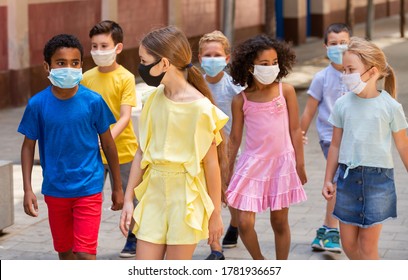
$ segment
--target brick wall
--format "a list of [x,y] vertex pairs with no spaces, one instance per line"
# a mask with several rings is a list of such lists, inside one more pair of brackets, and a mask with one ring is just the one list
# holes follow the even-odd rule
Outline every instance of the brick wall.
[[84,51],[87,55],[90,51],[90,40],[88,36],[89,30],[96,22],[100,21],[101,13],[101,0],[89,0],[87,1],[74,1],[34,4],[30,4],[28,13],[29,25],[30,64],[33,66],[42,64],[43,60],[43,49],[46,42],[55,35],[62,33],[72,34],[78,37],[84,47]]
[[8,39],[7,41],[8,36],[7,29],[7,7],[3,6],[0,6],[0,71],[4,71],[8,69],[8,49],[7,45]]

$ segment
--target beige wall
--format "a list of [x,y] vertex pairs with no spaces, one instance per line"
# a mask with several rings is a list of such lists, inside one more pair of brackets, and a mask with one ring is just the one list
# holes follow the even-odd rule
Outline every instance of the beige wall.
[[263,25],[265,23],[264,6],[264,0],[254,0],[250,1],[244,0],[236,0],[235,28],[238,29],[253,26]]
[[[90,48],[89,30],[96,23],[104,19],[110,19],[118,22],[124,30],[124,50],[118,57],[118,61],[132,72],[137,74],[138,56],[138,47],[140,39],[153,28],[174,24],[180,27],[189,38],[194,51],[201,35],[216,29],[221,29],[222,4],[223,0],[0,0],[0,108],[24,105],[29,97],[49,84],[42,66],[44,44],[53,36],[59,33],[70,33],[76,35],[83,44],[85,53],[84,70],[94,66],[93,62],[89,54]],[[235,43],[263,32],[265,17],[264,0],[236,0],[235,29]],[[286,39],[298,44],[305,42],[306,36],[306,0],[284,0],[284,23]],[[344,14],[345,1],[333,0],[311,0],[312,26],[312,36],[321,36],[327,25],[333,21],[344,21]],[[376,8],[376,18],[399,13],[399,0],[375,0]],[[356,23],[364,21],[366,0],[355,0],[356,12]]]

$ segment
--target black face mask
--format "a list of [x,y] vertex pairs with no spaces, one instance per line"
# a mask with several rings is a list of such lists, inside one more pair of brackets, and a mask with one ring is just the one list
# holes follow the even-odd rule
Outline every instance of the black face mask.
[[151,68],[158,64],[161,60],[160,58],[158,61],[148,65],[139,64],[138,70],[139,74],[144,81],[147,85],[156,87],[160,85],[162,79],[166,73],[167,72],[164,72],[157,76],[152,76],[150,73]]

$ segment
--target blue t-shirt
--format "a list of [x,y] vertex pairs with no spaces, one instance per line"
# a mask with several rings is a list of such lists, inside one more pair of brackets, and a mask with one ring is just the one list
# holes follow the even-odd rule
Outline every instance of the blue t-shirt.
[[231,105],[233,97],[242,91],[245,88],[239,85],[235,85],[232,81],[232,77],[228,73],[224,72],[224,74],[221,80],[215,84],[207,83],[213,95],[217,107],[221,109],[229,118],[228,122],[224,127],[225,134],[226,133],[228,137],[231,131],[232,121],[232,114]]
[[408,127],[404,112],[402,106],[385,91],[383,90],[376,98],[360,98],[356,94],[349,92],[337,100],[329,120],[333,125],[343,130],[338,162],[345,164],[351,168],[359,166],[365,166],[385,168],[393,168],[392,148],[392,133],[397,132]]
[[42,194],[51,196],[67,198],[87,196],[101,192],[103,187],[104,177],[102,164],[97,135],[106,132],[110,125],[117,121],[100,95],[79,84],[78,90],[74,96],[66,100],[62,100],[55,97],[51,90],[51,86],[32,97],[29,101],[18,129],[20,133],[32,140],[38,140],[40,160],[43,172]]
[[318,114],[316,120],[316,126],[320,141],[326,141],[331,142],[333,130],[332,124],[328,120],[331,112],[337,99],[343,95],[346,91],[345,87],[341,81],[341,77],[342,73],[336,69],[330,64],[329,66],[322,70],[317,73],[313,79],[311,84],[307,92],[311,96],[318,101]]

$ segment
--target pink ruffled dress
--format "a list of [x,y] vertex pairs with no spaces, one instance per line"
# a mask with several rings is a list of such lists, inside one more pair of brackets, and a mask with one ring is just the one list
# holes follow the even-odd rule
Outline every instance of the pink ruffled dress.
[[269,208],[273,211],[288,207],[293,204],[305,201],[307,197],[297,173],[295,154],[289,131],[289,121],[286,101],[282,93],[282,84],[279,82],[279,96],[268,102],[260,103],[247,100],[245,92],[241,93],[244,100],[243,108],[246,133],[245,149],[236,163],[235,170],[226,193],[228,204],[234,208],[245,211],[261,212]]

